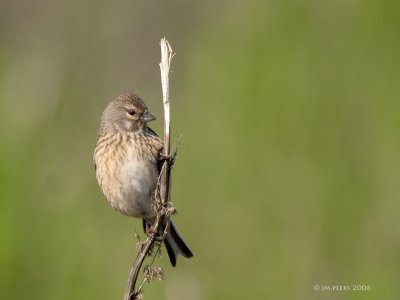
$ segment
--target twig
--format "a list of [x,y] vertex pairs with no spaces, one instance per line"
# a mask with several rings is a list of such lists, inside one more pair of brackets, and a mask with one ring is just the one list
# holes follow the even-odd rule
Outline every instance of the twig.
[[[170,174],[173,160],[169,159],[170,151],[170,113],[169,90],[169,72],[172,59],[174,55],[171,47],[167,40],[163,38],[160,43],[161,49],[161,57],[160,68],[163,96],[164,118],[164,145],[162,155],[168,158],[163,163],[159,179],[159,193],[155,192],[155,201],[160,200],[162,207],[167,207],[170,197]],[[154,237],[147,237],[146,241],[142,244],[139,252],[131,269],[124,296],[124,300],[132,300],[140,298],[143,283],[136,291],[135,288],[139,272],[145,258],[148,254],[154,242],[154,238],[160,231],[162,227],[166,222],[168,223],[169,215],[166,210],[161,209],[157,214],[156,220],[150,231],[154,233]]]

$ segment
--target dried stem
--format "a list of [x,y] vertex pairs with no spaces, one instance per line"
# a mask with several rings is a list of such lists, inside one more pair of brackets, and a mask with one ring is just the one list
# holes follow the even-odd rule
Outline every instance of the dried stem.
[[[170,113],[169,90],[169,72],[172,59],[174,55],[171,47],[167,40],[163,38],[160,43],[161,49],[161,57],[160,68],[163,96],[164,118],[164,139],[163,156],[169,158],[170,154]],[[142,285],[135,291],[135,288],[139,272],[144,260],[148,254],[155,240],[155,236],[151,237],[147,237],[146,241],[142,244],[139,252],[131,269],[124,296],[124,300],[131,300],[140,298]],[[161,206],[166,208],[170,199],[170,175],[173,159],[166,159],[163,164],[160,174],[158,187],[159,191],[155,193],[155,201],[161,201]],[[158,211],[156,220],[150,231],[156,235],[161,231],[163,224],[168,223],[169,216],[168,209],[162,209]]]

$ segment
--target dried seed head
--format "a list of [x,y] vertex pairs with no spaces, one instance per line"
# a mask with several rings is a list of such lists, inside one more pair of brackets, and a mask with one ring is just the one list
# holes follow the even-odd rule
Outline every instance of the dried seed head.
[[164,277],[164,273],[161,267],[157,266],[148,266],[148,265],[144,267],[144,275],[145,279],[149,282],[154,280],[157,279],[160,281],[163,281]]
[[138,300],[143,300],[144,298],[143,294],[144,293],[140,292],[139,293],[135,295],[135,299]]

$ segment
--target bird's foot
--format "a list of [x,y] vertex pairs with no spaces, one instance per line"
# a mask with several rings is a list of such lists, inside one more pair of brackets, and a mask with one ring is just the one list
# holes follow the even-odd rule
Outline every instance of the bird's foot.
[[176,157],[175,153],[174,155],[165,155],[161,153],[160,153],[159,157],[159,161],[162,163],[165,163],[163,162],[168,161],[170,167],[172,167],[175,161]]
[[146,226],[145,232],[146,234],[151,240],[161,242],[164,240],[163,236],[160,235],[151,228],[150,226]]

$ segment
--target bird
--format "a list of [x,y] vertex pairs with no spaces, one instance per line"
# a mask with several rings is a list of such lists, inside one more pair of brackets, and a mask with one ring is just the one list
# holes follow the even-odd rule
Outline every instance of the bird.
[[[146,124],[156,119],[149,111],[143,100],[135,94],[129,92],[114,99],[107,105],[102,114],[98,138],[93,157],[97,181],[102,192],[110,205],[115,209],[125,215],[143,220],[143,226],[145,230],[154,224],[157,214],[154,208],[154,195],[163,160],[161,153],[163,146],[163,142],[152,129]],[[170,217],[168,229],[164,243],[171,263],[175,268],[178,254],[188,258],[194,256],[179,232],[175,224]]]

